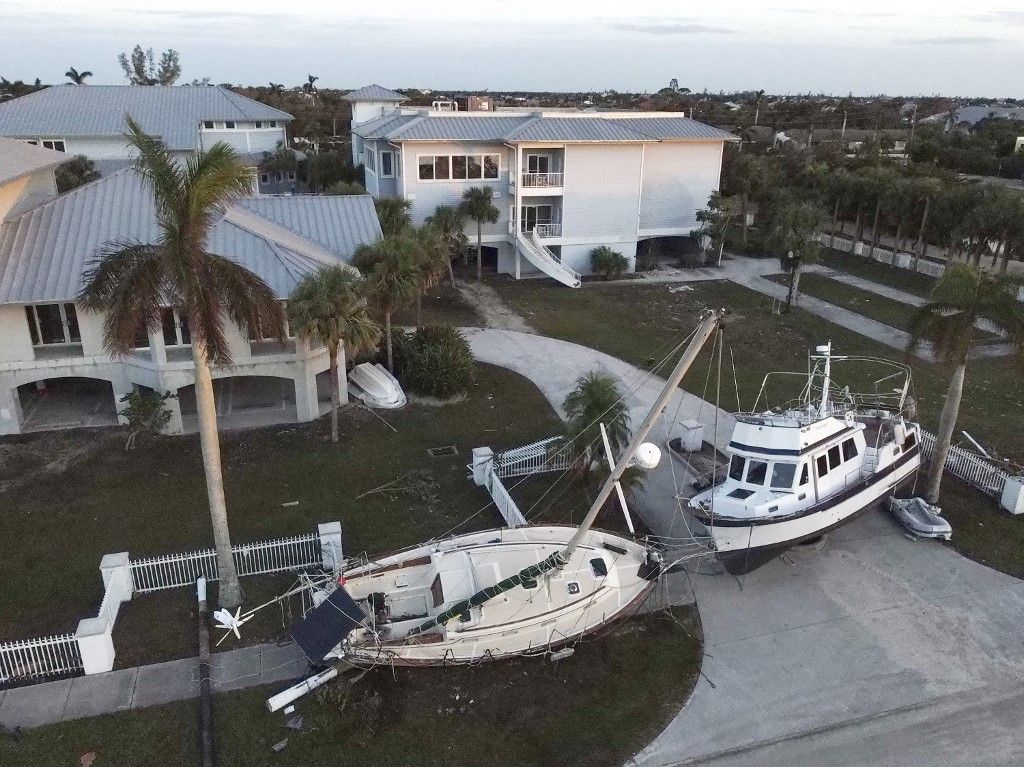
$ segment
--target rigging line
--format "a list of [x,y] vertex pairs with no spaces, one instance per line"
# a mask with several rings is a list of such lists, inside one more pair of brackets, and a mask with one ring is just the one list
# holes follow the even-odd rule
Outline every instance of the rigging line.
[[730,344],[730,354],[734,383],[737,406],[737,413],[741,413],[742,411],[738,386],[738,379],[736,371],[733,348]]
[[[716,343],[718,347],[718,374],[714,420],[712,448],[712,492],[710,498],[710,511],[712,526],[714,526],[714,506],[716,494],[715,489],[717,485],[718,453],[718,431],[720,411],[721,373],[721,349],[724,344],[721,327],[719,326],[716,337]],[[714,348],[711,353],[714,354]]]

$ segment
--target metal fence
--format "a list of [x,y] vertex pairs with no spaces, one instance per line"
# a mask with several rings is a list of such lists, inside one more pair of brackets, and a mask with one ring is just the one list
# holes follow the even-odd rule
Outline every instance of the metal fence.
[[[1000,497],[1009,474],[983,457],[956,446],[951,446],[944,469],[980,490],[996,497]],[[923,457],[929,460],[934,453],[936,437],[923,429],[921,435]]]
[[[233,556],[239,576],[244,576],[296,570],[322,563],[318,534],[313,533],[253,544],[237,545],[233,547]],[[211,581],[219,578],[215,549],[200,551],[155,557],[131,561],[130,566],[135,591],[143,593],[191,585],[201,576]]]
[[500,453],[494,456],[494,469],[497,476],[504,478],[522,476],[535,473],[559,471],[563,471],[571,467],[573,462],[572,457],[567,450],[561,450],[564,442],[563,437],[557,436],[551,438]]
[[83,666],[78,639],[72,634],[64,634],[34,639],[0,643],[0,683],[15,680],[32,680],[52,676],[74,673],[82,670]]

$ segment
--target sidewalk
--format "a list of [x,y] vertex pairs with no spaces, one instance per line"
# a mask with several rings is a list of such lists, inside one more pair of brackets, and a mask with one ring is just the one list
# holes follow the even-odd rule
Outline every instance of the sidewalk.
[[[157,664],[38,684],[7,690],[0,690],[0,722],[6,726],[29,728],[74,719],[149,707],[196,697],[199,693],[198,658],[187,658]],[[291,680],[308,673],[308,661],[296,644],[281,646],[266,644],[211,654],[211,682],[214,693]]]

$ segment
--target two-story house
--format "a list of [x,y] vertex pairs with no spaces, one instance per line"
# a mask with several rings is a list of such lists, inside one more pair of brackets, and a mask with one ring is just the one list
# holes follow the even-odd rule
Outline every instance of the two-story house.
[[[456,112],[401,107],[402,95],[373,84],[345,96],[353,104],[353,161],[364,165],[367,190],[374,196],[397,196],[410,200],[413,223],[421,224],[440,205],[457,205],[468,187],[490,186],[499,215],[498,223],[484,225],[483,240],[498,272],[516,275],[538,270],[568,285],[578,286],[580,273],[590,272],[590,251],[603,244],[623,254],[634,267],[638,243],[651,238],[686,236],[698,225],[696,213],[707,205],[710,194],[719,188],[724,144],[737,139],[729,133],[671,112],[496,111]],[[469,222],[466,233],[475,238],[475,224]]]
[[[124,136],[126,129],[125,117],[130,114],[147,133],[160,137],[172,153],[183,158],[219,142],[227,143],[255,167],[280,145],[287,146],[286,125],[293,118],[289,114],[218,86],[203,86],[57,85],[0,104],[0,136],[20,139],[49,149],[89,158],[102,176],[130,165],[133,156]],[[258,190],[263,193],[280,193],[294,190],[297,180],[284,174],[260,173]]]
[[[135,388],[177,395],[166,402],[172,414],[167,431],[175,433],[196,429],[194,379],[188,318],[168,305],[159,328],[140,328],[137,348],[126,356],[112,357],[103,346],[103,315],[87,310],[77,302],[86,269],[108,242],[128,240],[152,242],[159,235],[150,183],[131,166],[56,197],[52,169],[70,156],[10,139],[0,139],[0,435],[46,429],[117,424],[122,397]],[[328,264],[347,263],[360,245],[375,241],[382,235],[371,197],[365,196],[246,197],[231,206],[210,234],[209,250],[239,263],[263,278],[283,302],[301,278]],[[327,350],[302,338],[274,339],[249,338],[236,326],[225,319],[233,364],[213,368],[219,413],[224,428],[315,419],[329,406],[330,386]],[[347,382],[342,374],[339,395],[347,402]]]

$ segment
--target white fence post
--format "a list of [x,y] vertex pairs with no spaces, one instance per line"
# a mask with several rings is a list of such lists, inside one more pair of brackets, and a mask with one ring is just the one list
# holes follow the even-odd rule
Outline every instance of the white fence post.
[[128,551],[103,555],[100,565],[101,574],[105,588],[108,592],[114,591],[120,603],[131,599],[134,589],[130,565],[130,559]]
[[336,573],[340,570],[343,559],[343,553],[340,521],[318,524],[318,531],[322,566],[326,570]]
[[103,615],[93,618],[89,618],[81,620],[75,633],[81,656],[83,670],[86,675],[107,672],[113,669],[115,654],[112,638],[112,625],[108,625]]

